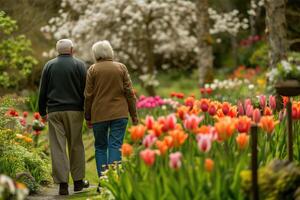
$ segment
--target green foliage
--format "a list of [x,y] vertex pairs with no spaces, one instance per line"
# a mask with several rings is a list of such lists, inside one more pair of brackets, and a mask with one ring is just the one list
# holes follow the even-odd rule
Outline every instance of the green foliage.
[[3,39],[0,40],[0,86],[7,88],[14,88],[18,89],[21,83],[25,81],[31,73],[33,66],[37,64],[37,60],[30,55],[32,51],[31,48],[31,43],[24,35],[14,36],[12,35],[13,31],[17,30],[16,21],[12,20],[10,17],[6,16],[4,12],[0,11],[0,33]]
[[268,65],[268,46],[265,44],[263,44],[259,46],[253,53],[250,57],[250,64],[254,65],[252,66],[256,66],[267,67]]
[[[261,199],[275,200],[288,199],[292,200],[294,199],[298,199],[296,196],[296,191],[300,189],[300,167],[295,163],[290,163],[287,161],[283,161],[275,160],[263,168],[259,169],[259,174],[258,176],[260,192]],[[241,172],[242,180],[242,184],[246,194],[250,194],[251,188],[251,170]]]

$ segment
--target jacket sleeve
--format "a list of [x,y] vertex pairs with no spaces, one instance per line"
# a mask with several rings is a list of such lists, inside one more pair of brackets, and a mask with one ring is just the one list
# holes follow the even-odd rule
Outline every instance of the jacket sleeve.
[[39,92],[38,104],[39,110],[39,114],[42,116],[46,116],[47,114],[47,110],[46,112],[47,106],[47,94],[48,84],[47,80],[48,68],[47,64],[46,64],[42,72],[40,83]]
[[136,102],[136,97],[133,91],[132,82],[128,71],[125,65],[122,65],[122,66],[124,70],[123,86],[124,88],[125,96],[127,100],[129,111],[131,118],[134,119],[138,117],[137,115]]
[[87,72],[85,88],[84,92],[85,100],[84,102],[85,118],[88,121],[92,120],[91,119],[91,110],[93,99],[94,82],[93,71],[93,66],[91,66]]

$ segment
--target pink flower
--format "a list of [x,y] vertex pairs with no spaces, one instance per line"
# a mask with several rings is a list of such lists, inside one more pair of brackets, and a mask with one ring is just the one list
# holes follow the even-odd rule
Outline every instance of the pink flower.
[[23,119],[21,116],[20,120],[20,124],[24,127],[26,126],[26,120],[23,116]]
[[263,109],[266,105],[266,96],[265,95],[261,95],[260,97],[259,95],[259,103],[261,108]]
[[148,134],[143,140],[143,145],[147,148],[149,148],[156,142],[157,138],[154,134]]
[[254,108],[253,114],[253,118],[252,118],[255,123],[259,123],[260,122],[261,114],[260,110],[257,108],[255,110]]
[[140,157],[144,162],[146,165],[151,166],[154,164],[155,160],[155,156],[156,152],[154,150],[148,149],[146,149],[140,152]]
[[253,112],[253,106],[252,105],[248,105],[246,108],[246,115],[251,118],[252,118]]
[[244,108],[241,102],[239,102],[238,105],[238,110],[239,116],[241,116],[245,114]]
[[176,127],[177,118],[176,118],[175,114],[171,114],[167,116],[166,121],[168,129],[169,130],[174,130]]
[[23,117],[26,118],[27,118],[28,114],[29,113],[25,111],[24,113],[23,111]]
[[276,108],[276,97],[271,95],[270,97],[269,95],[269,105],[271,108],[271,109],[275,110]]
[[199,117],[195,115],[187,115],[184,121],[184,126],[185,128],[190,130],[194,130],[198,128],[199,124],[203,119],[204,118],[203,116]]
[[246,100],[245,98],[244,104],[244,108],[247,108],[249,106],[247,105],[252,105],[251,99],[247,98]]
[[152,117],[154,116],[151,116],[147,115],[145,119],[145,124],[147,128],[148,129],[152,129],[155,122],[154,118]]
[[197,141],[199,150],[206,153],[207,152],[211,149],[212,141],[212,136],[208,134],[201,134],[197,136]]
[[286,111],[281,110],[279,113],[279,121],[282,122],[284,118],[286,113],[284,112]]
[[182,156],[181,152],[174,152],[176,153],[171,153],[169,156],[169,164],[170,168],[177,169],[179,169],[180,168],[182,164],[181,160]]

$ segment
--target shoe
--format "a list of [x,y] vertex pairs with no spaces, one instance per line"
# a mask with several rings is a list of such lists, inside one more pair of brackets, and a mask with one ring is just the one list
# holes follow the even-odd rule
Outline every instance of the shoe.
[[66,183],[60,183],[59,186],[59,195],[69,195],[68,186],[68,184]]
[[89,181],[85,180],[77,180],[79,181],[74,181],[74,192],[82,191],[84,187],[85,188],[88,188],[89,186]]
[[101,187],[100,182],[97,187],[97,193],[100,193]]

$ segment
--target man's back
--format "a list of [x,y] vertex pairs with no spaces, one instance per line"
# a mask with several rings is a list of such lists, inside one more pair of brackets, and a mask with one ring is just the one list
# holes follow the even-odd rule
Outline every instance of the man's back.
[[40,92],[40,98],[39,103],[41,114],[46,114],[46,107],[48,108],[48,112],[65,111],[71,110],[76,111],[83,111],[84,95],[83,96],[84,91],[86,75],[86,68],[83,62],[71,56],[72,55],[60,55],[56,58],[49,61],[45,66],[43,70],[42,77]]

